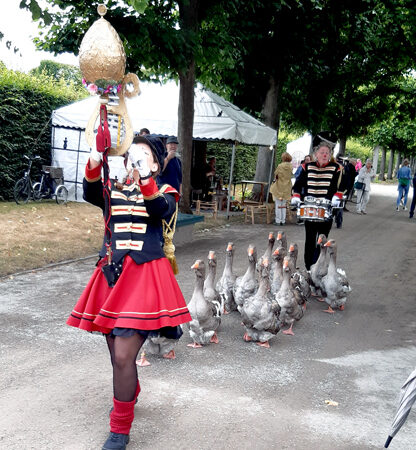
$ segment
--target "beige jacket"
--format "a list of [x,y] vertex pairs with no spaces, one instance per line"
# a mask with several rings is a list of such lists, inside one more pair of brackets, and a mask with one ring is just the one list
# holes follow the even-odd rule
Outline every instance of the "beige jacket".
[[292,164],[289,162],[281,162],[277,167],[274,174],[278,176],[277,181],[273,182],[271,186],[270,191],[273,196],[274,200],[282,199],[287,200],[291,200],[292,190],[292,184],[291,180],[292,176]]

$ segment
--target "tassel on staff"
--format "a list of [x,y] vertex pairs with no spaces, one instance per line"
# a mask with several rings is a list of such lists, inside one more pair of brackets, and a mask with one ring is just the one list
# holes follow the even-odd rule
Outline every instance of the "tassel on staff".
[[176,203],[176,209],[168,223],[166,220],[162,220],[163,229],[163,233],[164,243],[163,250],[167,259],[168,259],[172,268],[174,274],[177,275],[179,271],[175,255],[175,247],[173,243],[173,238],[176,228],[176,224],[178,212],[178,206]]

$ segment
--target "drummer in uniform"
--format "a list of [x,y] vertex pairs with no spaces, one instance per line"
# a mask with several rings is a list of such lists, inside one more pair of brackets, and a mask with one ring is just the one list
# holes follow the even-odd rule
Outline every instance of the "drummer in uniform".
[[[326,199],[331,201],[332,207],[339,207],[343,197],[344,190],[342,172],[342,166],[336,162],[332,156],[332,152],[337,139],[334,133],[323,131],[313,138],[313,147],[315,160],[306,164],[302,164],[302,169],[293,187],[293,195],[291,201],[291,206],[299,206],[304,196],[312,196],[319,199]],[[328,236],[332,226],[332,216],[326,220],[320,221],[316,221],[305,219],[305,249],[304,258],[305,266],[307,270],[317,261],[320,252],[320,248],[317,244],[317,239],[320,233]]]

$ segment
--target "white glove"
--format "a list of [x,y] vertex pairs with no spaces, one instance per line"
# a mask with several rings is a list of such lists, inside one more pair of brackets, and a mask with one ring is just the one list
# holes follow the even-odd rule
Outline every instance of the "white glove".
[[301,201],[299,197],[292,197],[291,202],[291,206],[295,206],[297,207],[301,202]]
[[90,158],[99,163],[102,161],[102,156],[103,154],[97,151],[95,145],[94,145],[91,150],[90,154]]
[[340,198],[334,195],[332,198],[331,204],[333,208],[334,206],[335,208],[340,207],[341,202]]
[[134,146],[129,150],[129,158],[132,163],[133,168],[138,170],[141,179],[146,179],[150,177],[152,172],[149,166],[147,157],[144,153]]

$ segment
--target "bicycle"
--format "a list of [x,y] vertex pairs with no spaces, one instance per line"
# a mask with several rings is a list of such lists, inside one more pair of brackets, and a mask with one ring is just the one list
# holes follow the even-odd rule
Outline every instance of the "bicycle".
[[67,188],[63,184],[59,184],[54,190],[54,180],[47,170],[41,170],[41,177],[40,181],[33,184],[30,175],[32,165],[33,161],[42,159],[38,156],[29,157],[26,155],[23,157],[29,160],[28,167],[24,174],[23,178],[19,179],[14,186],[14,198],[17,204],[23,204],[28,202],[31,197],[35,201],[39,201],[42,199],[47,199],[55,197],[57,204],[62,204],[67,202],[68,194]]
[[13,194],[14,194],[14,198],[17,204],[22,204],[27,203],[29,199],[33,196],[33,187],[30,175],[32,165],[34,160],[41,160],[40,156],[28,157],[26,154],[22,156],[29,161],[27,169],[24,174],[24,176],[15,183]]

